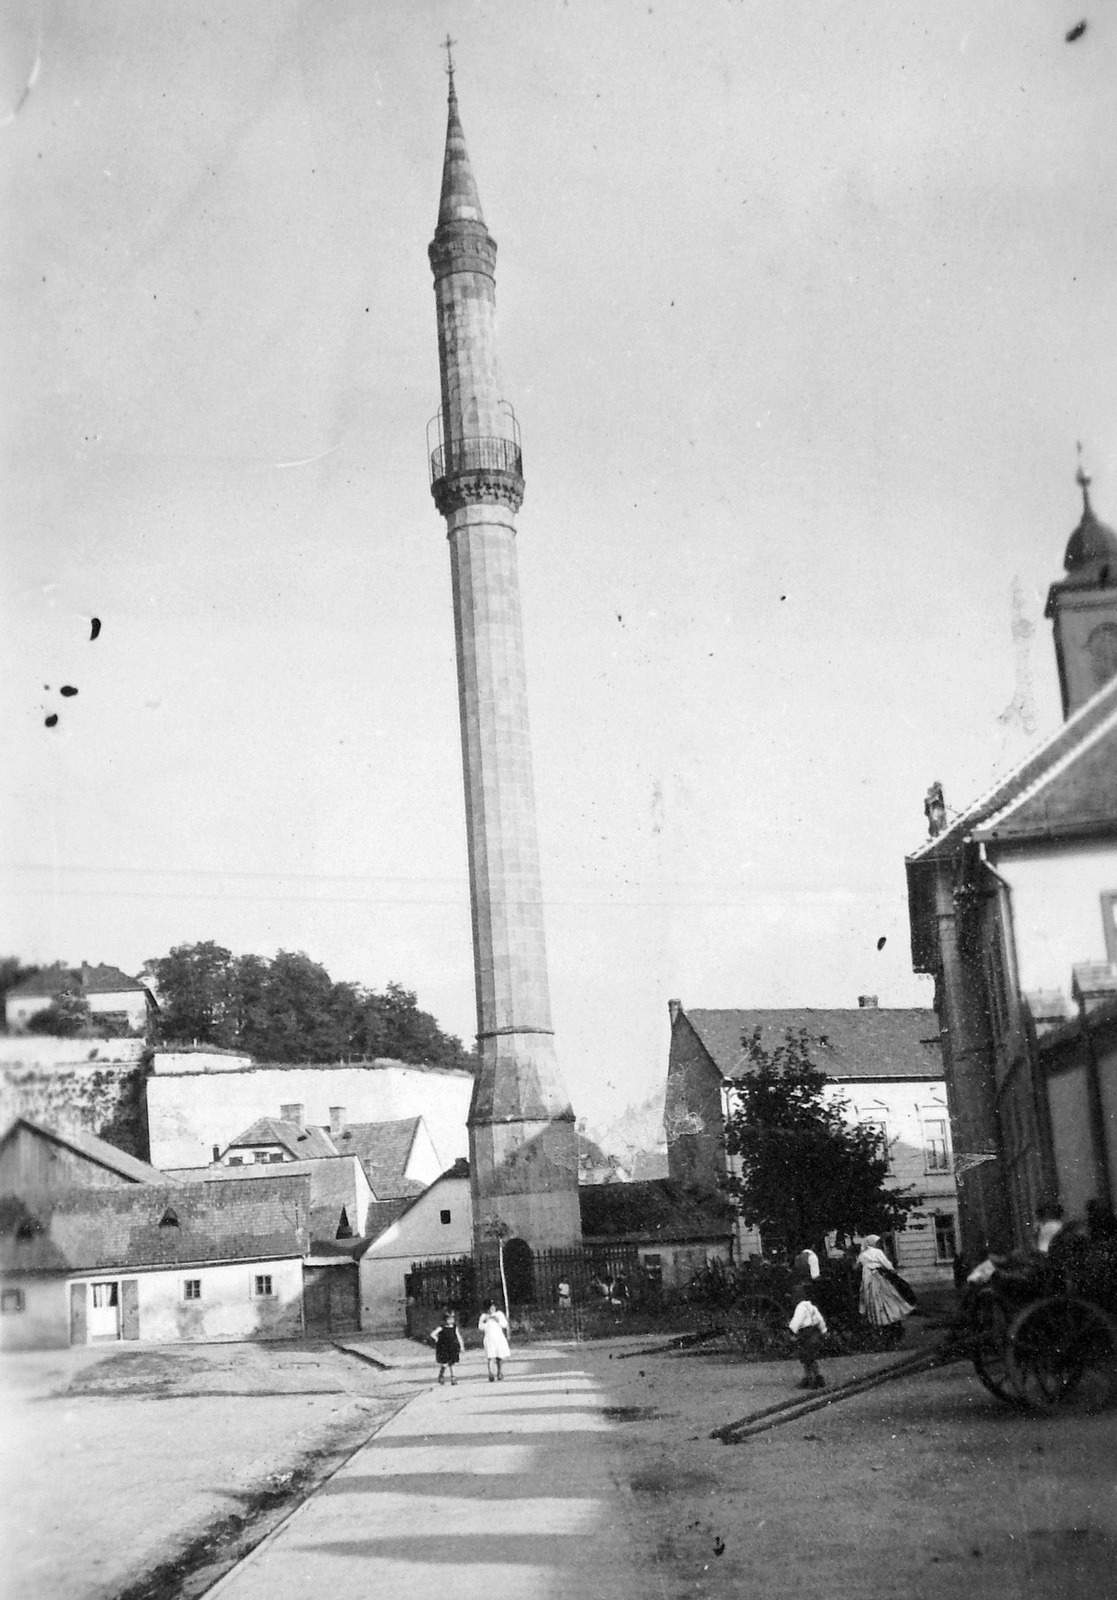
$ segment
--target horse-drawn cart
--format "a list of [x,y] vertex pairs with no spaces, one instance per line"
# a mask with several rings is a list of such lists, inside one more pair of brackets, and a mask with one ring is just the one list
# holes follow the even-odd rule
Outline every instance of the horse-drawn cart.
[[1000,1261],[986,1283],[971,1286],[967,1310],[970,1351],[978,1377],[992,1393],[1007,1404],[1044,1410],[1063,1405],[1085,1410],[1097,1410],[1117,1400],[1117,1240],[1094,1241],[1073,1234],[1058,1251],[1053,1247],[1050,1255],[1023,1254]]

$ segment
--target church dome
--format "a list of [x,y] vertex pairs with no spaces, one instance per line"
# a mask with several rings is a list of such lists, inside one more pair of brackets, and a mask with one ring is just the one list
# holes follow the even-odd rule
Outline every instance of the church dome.
[[1088,491],[1089,479],[1080,471],[1078,479],[1083,491],[1083,512],[1079,524],[1071,535],[1066,548],[1064,563],[1067,573],[1084,574],[1084,570],[1103,563],[1117,562],[1117,533],[1097,518],[1091,505]]

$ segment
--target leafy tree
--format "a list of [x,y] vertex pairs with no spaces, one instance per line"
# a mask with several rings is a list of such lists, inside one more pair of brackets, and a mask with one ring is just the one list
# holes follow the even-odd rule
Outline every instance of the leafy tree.
[[387,1057],[417,1064],[473,1069],[475,1061],[458,1039],[442,1032],[433,1016],[418,1008],[416,994],[393,982],[383,994],[349,983],[332,981],[326,969],[302,952],[280,951],[271,962],[254,954],[238,956],[212,942],[174,947],[168,956],[147,961],[144,970],[158,988],[161,1010],[157,1026],[162,1042],[198,1042],[240,1050],[267,1061],[288,1062]]
[[788,1248],[818,1247],[828,1233],[884,1232],[903,1228],[907,1214],[919,1201],[908,1192],[887,1188],[888,1158],[875,1125],[850,1122],[844,1101],[824,1096],[827,1075],[811,1062],[807,1033],[788,1030],[783,1044],[770,1051],[763,1046],[759,1029],[741,1038],[748,1062],[747,1071],[732,1081],[733,1107],[726,1124],[726,1149],[736,1159],[736,1172],[724,1181],[726,1189],[745,1222],[781,1239]]
[[80,994],[64,991],[56,996],[48,1006],[32,1015],[26,1023],[27,1032],[60,1037],[79,1037],[89,1034],[91,1021],[90,1005]]
[[160,1009],[155,1029],[162,1042],[196,1042],[225,1047],[235,1044],[236,1016],[234,981],[235,969],[233,953],[211,941],[173,947],[168,956],[145,961],[143,971],[156,987]]
[[29,978],[36,976],[43,968],[36,965],[23,965],[17,957],[0,957],[0,1002],[6,999],[8,992],[18,984]]

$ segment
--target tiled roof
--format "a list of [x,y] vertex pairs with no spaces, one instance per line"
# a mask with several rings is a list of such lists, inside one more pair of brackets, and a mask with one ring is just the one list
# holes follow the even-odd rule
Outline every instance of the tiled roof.
[[338,1151],[357,1154],[362,1161],[377,1200],[389,1200],[414,1196],[423,1192],[427,1185],[404,1176],[421,1118],[414,1117],[392,1121],[348,1124],[335,1140]]
[[732,1079],[747,1069],[747,1057],[740,1040],[760,1029],[762,1045],[769,1050],[783,1043],[787,1031],[805,1030],[810,1042],[812,1063],[835,1079],[874,1079],[897,1078],[940,1079],[944,1076],[937,1014],[930,1009],[860,1008],[838,1009],[685,1010],[684,1014],[723,1076]]
[[145,1186],[71,1190],[39,1196],[0,1197],[0,1270],[29,1272],[111,1270],[197,1265],[207,1262],[304,1256],[308,1249],[309,1180],[305,1175],[237,1184],[196,1184],[154,1189]]
[[340,1152],[323,1129],[311,1125],[301,1128],[295,1123],[278,1118],[264,1117],[259,1119],[244,1132],[231,1141],[228,1148],[279,1145],[289,1152],[292,1158],[298,1160],[339,1155]]
[[37,1136],[75,1151],[132,1183],[163,1185],[179,1181],[81,1128],[64,1131],[51,1129],[26,1117],[17,1117],[0,1138],[0,1144],[4,1143],[21,1125]]
[[685,1188],[669,1178],[639,1182],[584,1186],[578,1190],[583,1233],[586,1238],[627,1238],[654,1239],[662,1242],[732,1236],[735,1212],[729,1202],[720,1194]]
[[232,1166],[216,1165],[205,1168],[174,1169],[168,1176],[188,1182],[212,1184],[285,1180],[289,1176],[307,1175],[310,1180],[310,1233],[314,1241],[335,1239],[342,1209],[346,1209],[349,1226],[354,1234],[359,1233],[363,1218],[358,1214],[356,1161],[335,1156],[267,1165]]
[[[912,863],[952,856],[969,836],[985,837],[987,828],[1001,836],[1000,817],[1016,838],[1054,832],[1065,834],[1117,822],[1114,735],[1117,728],[1117,678],[1113,679],[1075,712],[1050,738],[939,834],[927,841],[907,859]],[[1103,780],[1108,770],[1108,789]]]
[[414,1204],[415,1197],[400,1197],[390,1200],[374,1201],[369,1205],[366,1224],[366,1235],[370,1241],[376,1239]]
[[8,992],[8,996],[19,997],[53,996],[63,992],[108,993],[143,992],[145,987],[138,979],[130,977],[113,966],[103,965],[69,968],[57,963],[12,987]]

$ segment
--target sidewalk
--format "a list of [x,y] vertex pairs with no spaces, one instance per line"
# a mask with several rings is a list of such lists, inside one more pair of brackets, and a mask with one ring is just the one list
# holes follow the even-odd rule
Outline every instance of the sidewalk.
[[471,1353],[460,1367],[457,1386],[432,1386],[417,1396],[256,1551],[209,1593],[216,1600],[302,1600],[309,1594],[328,1593],[333,1600],[380,1595],[437,1594],[451,1587],[456,1600],[628,1600],[644,1590],[636,1581],[611,1469],[614,1425],[605,1414],[606,1396],[574,1352],[540,1345],[509,1363],[503,1383],[488,1384],[483,1361]]

